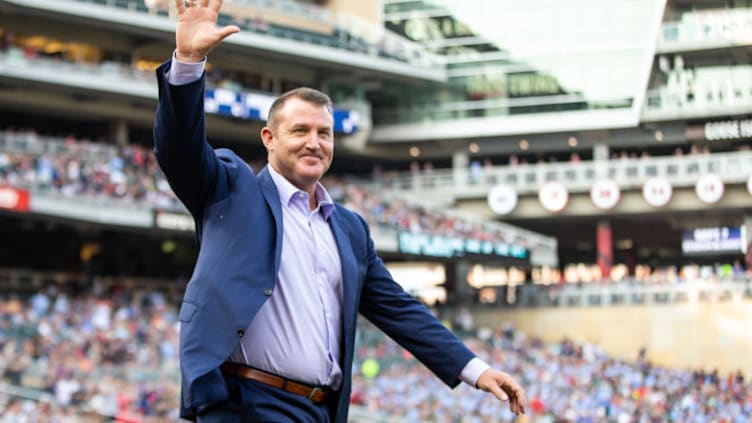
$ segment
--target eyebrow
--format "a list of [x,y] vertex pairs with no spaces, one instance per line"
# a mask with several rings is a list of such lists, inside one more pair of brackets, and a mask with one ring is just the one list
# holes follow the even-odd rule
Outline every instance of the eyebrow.
[[[298,129],[303,128],[307,129],[312,127],[312,125],[305,123],[294,123],[290,126],[290,130],[294,130]],[[324,126],[318,127],[318,130],[325,130],[329,132],[332,132],[333,130],[332,126]]]

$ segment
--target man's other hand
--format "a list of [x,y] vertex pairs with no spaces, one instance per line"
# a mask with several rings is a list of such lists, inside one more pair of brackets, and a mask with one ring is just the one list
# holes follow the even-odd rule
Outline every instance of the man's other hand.
[[483,372],[478,379],[477,384],[477,388],[493,394],[501,401],[509,401],[510,411],[517,415],[525,413],[526,400],[525,393],[521,386],[508,374],[491,368]]

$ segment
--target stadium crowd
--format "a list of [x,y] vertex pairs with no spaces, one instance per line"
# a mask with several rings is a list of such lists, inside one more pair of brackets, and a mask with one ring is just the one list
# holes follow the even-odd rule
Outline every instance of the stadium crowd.
[[[178,330],[177,315],[178,293],[135,285],[126,280],[106,285],[97,280],[53,283],[34,292],[4,290],[0,300],[0,423],[70,422],[114,420],[126,422],[176,421],[178,390]],[[561,422],[635,422],[740,423],[752,420],[752,386],[741,372],[721,376],[717,371],[669,369],[651,365],[642,350],[632,362],[613,359],[593,345],[564,340],[548,344],[507,327],[495,330],[471,328],[459,331],[470,347],[489,363],[520,377],[529,397],[528,415],[517,420],[534,423]],[[405,351],[364,320],[359,329],[352,403],[387,421],[478,422],[514,421],[514,416],[498,401],[464,385],[450,391]],[[32,396],[8,395],[7,385],[37,393]]]
[[94,283],[93,287],[78,281],[50,285],[29,296],[6,292],[0,300],[0,373],[4,382],[14,387],[30,388],[39,394],[32,399],[0,394],[0,422],[72,422],[102,416],[126,422],[173,421],[177,420],[177,401],[179,393],[179,373],[177,352],[178,332],[175,301],[164,292],[153,289],[131,289],[121,284],[106,286]]
[[[752,386],[741,373],[722,376],[716,371],[668,369],[651,365],[642,351],[634,362],[612,359],[593,344],[580,344],[564,338],[560,343],[548,344],[508,328],[504,330],[474,330],[465,339],[473,350],[492,365],[519,376],[526,388],[529,402],[528,422],[619,422],[713,422],[740,423],[752,419]],[[463,384],[453,391],[447,390],[429,376],[426,370],[393,342],[383,338],[370,346],[364,345],[360,351],[361,365],[373,356],[385,369],[376,377],[367,378],[362,372],[358,374],[352,401],[374,411],[387,410],[406,421],[477,422],[513,421],[513,415],[496,401]],[[375,330],[362,328],[361,337]]]
[[0,184],[36,190],[42,193],[55,192],[67,197],[95,201],[120,200],[122,204],[141,204],[161,208],[175,208],[179,204],[162,173],[150,149],[136,145],[115,146],[81,140],[72,136],[54,140],[40,136],[34,130],[18,130],[8,129],[1,135],[7,148],[0,150]]

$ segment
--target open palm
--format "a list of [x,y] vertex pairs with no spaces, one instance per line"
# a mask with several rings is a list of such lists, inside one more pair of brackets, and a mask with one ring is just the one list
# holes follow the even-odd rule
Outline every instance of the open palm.
[[239,32],[239,28],[234,25],[217,28],[217,19],[223,0],[199,0],[195,6],[187,7],[183,0],[175,0],[178,12],[178,20],[176,30],[176,58],[181,61],[196,62],[201,61],[215,47],[224,39],[231,34]]

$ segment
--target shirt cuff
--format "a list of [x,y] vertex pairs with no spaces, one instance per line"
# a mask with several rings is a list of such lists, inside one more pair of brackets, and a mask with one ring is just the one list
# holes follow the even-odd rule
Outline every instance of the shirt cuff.
[[460,379],[465,383],[472,386],[472,387],[477,388],[477,382],[481,374],[485,371],[491,367],[482,360],[477,357],[475,357],[469,361],[463,369],[460,375]]
[[175,52],[173,52],[170,70],[167,76],[168,83],[172,85],[184,85],[198,80],[202,75],[204,71],[206,62],[206,56],[201,62],[195,63],[188,63],[177,60]]

